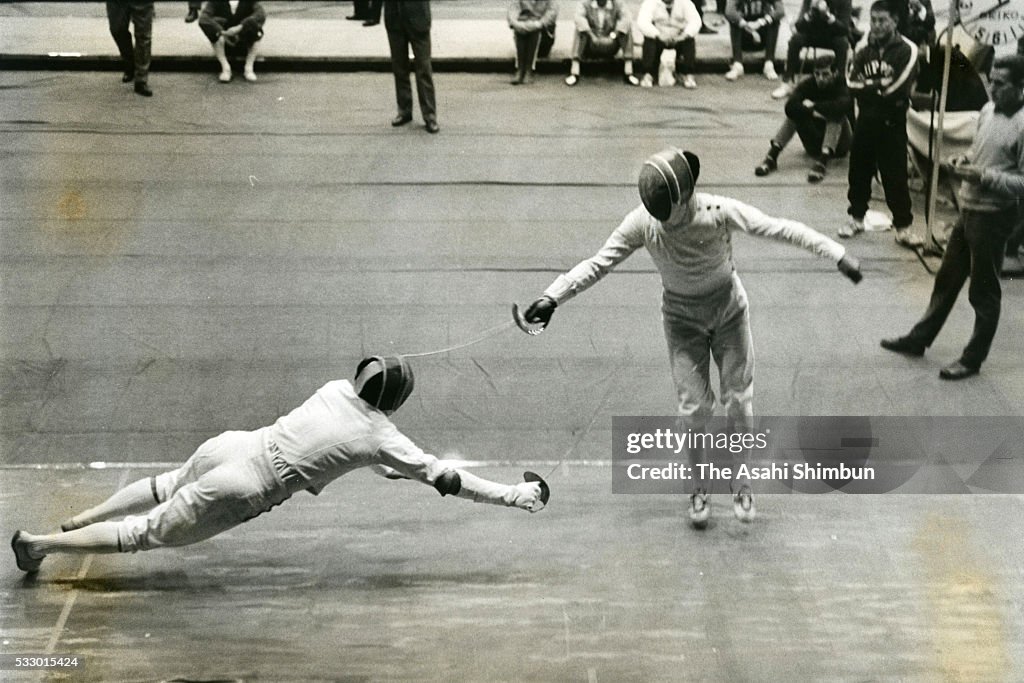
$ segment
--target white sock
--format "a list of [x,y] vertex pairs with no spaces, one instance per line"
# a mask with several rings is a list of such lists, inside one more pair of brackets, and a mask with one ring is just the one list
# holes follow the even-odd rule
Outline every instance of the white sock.
[[37,559],[51,553],[89,554],[98,553],[114,553],[119,552],[118,522],[100,522],[84,528],[62,533],[36,536],[23,533],[22,537],[27,543],[30,556]]
[[110,498],[96,506],[76,515],[64,523],[65,526],[76,529],[114,517],[121,517],[135,513],[147,511],[158,504],[154,491],[154,482],[152,476],[132,483],[114,493]]

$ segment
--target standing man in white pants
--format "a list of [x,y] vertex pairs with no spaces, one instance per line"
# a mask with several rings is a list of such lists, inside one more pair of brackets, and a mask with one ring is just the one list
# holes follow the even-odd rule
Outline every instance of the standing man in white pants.
[[353,470],[369,466],[388,479],[414,479],[434,487],[440,494],[538,512],[548,500],[548,486],[538,477],[527,472],[526,481],[513,485],[498,484],[449,466],[421,450],[395,427],[388,417],[407,399],[415,384],[412,369],[404,358],[376,356],[364,359],[358,366],[354,383],[347,380],[329,381],[304,403],[269,426],[250,432],[228,431],[203,443],[181,468],[129,484],[103,503],[76,515],[61,525],[62,533],[35,535],[17,531],[11,541],[18,568],[29,573],[37,572],[44,557],[53,553],[116,553],[186,545],[205,540],[259,515],[304,489],[316,495],[331,481]]
[[[589,288],[640,247],[646,247],[660,273],[664,289],[662,311],[672,375],[678,398],[678,409],[683,427],[701,432],[715,407],[715,395],[710,383],[710,361],[713,357],[721,377],[721,397],[732,424],[748,431],[752,426],[753,367],[754,361],[747,298],[733,262],[731,241],[733,230],[783,240],[836,262],[840,271],[855,283],[861,280],[859,264],[842,245],[799,222],[767,216],[758,209],[731,198],[694,192],[701,165],[695,154],[672,147],[647,158],[640,171],[638,190],[643,203],[628,214],[597,253],[557,278],[524,313],[528,322],[547,324],[556,307]],[[752,521],[755,510],[749,480],[731,481],[735,514],[743,521]],[[690,499],[690,522],[699,529],[707,525],[710,514],[706,484],[697,481]],[[691,462],[699,462],[703,454],[690,449]]]

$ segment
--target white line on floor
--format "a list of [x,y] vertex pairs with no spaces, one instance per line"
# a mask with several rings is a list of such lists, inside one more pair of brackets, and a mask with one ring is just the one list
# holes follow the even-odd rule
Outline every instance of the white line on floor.
[[[67,597],[50,639],[48,643],[44,654],[49,655],[54,653],[78,595],[79,590],[75,587]],[[89,572],[94,555],[90,554],[85,556],[82,564],[75,578],[77,582],[83,580]],[[118,480],[117,490],[123,488],[128,480],[129,472],[126,468]]]

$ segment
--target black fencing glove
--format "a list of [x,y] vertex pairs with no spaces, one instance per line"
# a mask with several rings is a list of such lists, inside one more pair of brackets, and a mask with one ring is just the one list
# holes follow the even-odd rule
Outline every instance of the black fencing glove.
[[860,270],[860,264],[858,260],[850,255],[844,255],[839,261],[837,265],[840,272],[848,278],[855,284],[859,283],[862,279],[862,274]]
[[546,326],[549,322],[558,304],[548,296],[542,296],[529,305],[524,315],[525,320],[530,323],[541,323]]

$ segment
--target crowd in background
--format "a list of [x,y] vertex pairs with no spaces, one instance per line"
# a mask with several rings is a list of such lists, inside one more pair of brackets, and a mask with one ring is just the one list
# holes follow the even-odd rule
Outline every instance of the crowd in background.
[[[782,0],[722,0],[713,7],[730,33],[731,61],[724,77],[731,83],[743,77],[748,66],[755,63],[766,80],[780,82],[770,95],[784,102],[782,121],[762,162],[753,171],[763,177],[777,170],[781,153],[795,136],[812,160],[806,180],[821,183],[837,159],[848,158],[849,223],[839,230],[840,237],[852,237],[863,231],[874,178],[880,179],[898,243],[917,248],[921,239],[910,231],[914,218],[908,175],[915,168],[928,170],[932,160],[918,158],[908,140],[908,110],[935,110],[945,47],[936,41],[935,16],[929,0],[880,0],[870,5],[866,32],[858,26],[859,9],[848,0],[804,0],[796,17],[791,18],[788,45],[780,45],[780,29],[787,18]],[[515,49],[514,86],[532,83],[537,62],[551,53],[561,5],[572,5],[574,34],[566,86],[576,86],[584,77],[584,63],[597,62],[619,63],[624,84],[642,87],[682,85],[685,89],[696,89],[696,36],[716,29],[705,23],[703,0],[549,0],[509,0],[506,15]],[[412,75],[426,131],[439,132],[431,57],[430,0],[355,0],[350,18],[372,28],[384,18],[393,69],[397,110],[392,126],[403,126],[413,119]],[[227,83],[234,77],[232,62],[240,63],[245,81],[256,82],[255,64],[267,17],[260,1],[186,1],[185,22],[195,22],[210,43],[220,69],[218,79]],[[154,2],[108,0],[106,4],[111,33],[124,63],[123,82],[133,82],[136,94],[153,95],[148,83]],[[991,48],[975,45],[966,49],[954,48],[946,111],[979,112],[990,99],[985,82],[992,67]],[[1006,256],[1017,259],[1023,233],[1020,226],[1007,239]],[[778,49],[787,55],[782,65],[775,62]]]

